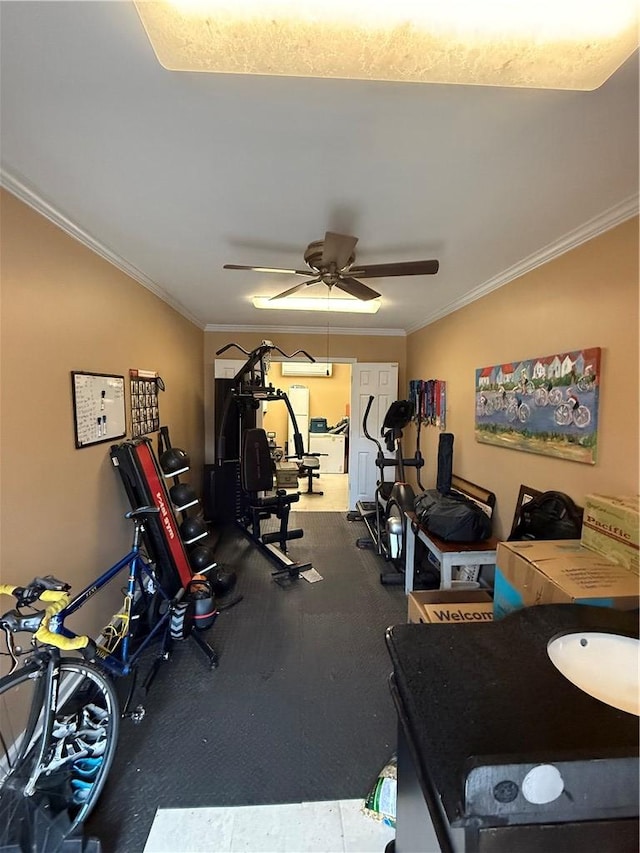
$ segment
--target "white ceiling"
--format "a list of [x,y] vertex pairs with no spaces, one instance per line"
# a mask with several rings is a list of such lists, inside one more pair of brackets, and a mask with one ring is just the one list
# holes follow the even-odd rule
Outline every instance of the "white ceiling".
[[131,2],[0,2],[1,54],[1,147],[3,184],[151,288],[201,326],[327,327],[326,313],[254,310],[249,297],[275,294],[297,282],[291,277],[222,270],[225,263],[301,268],[304,248],[329,230],[358,235],[357,259],[361,264],[438,258],[442,266],[437,276],[376,279],[368,282],[384,296],[378,315],[331,315],[332,329],[414,330],[480,296],[530,268],[630,216],[638,206],[638,53],[594,93],[168,72],[159,66]]

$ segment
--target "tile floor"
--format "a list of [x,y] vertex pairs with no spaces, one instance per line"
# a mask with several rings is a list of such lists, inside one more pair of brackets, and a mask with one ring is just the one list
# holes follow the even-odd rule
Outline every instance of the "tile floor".
[[320,477],[313,480],[313,490],[322,491],[324,495],[311,495],[305,494],[308,483],[307,478],[299,478],[297,490],[301,493],[300,500],[292,506],[292,511],[334,512],[336,511],[348,511],[348,474],[324,474],[320,472]]
[[228,808],[160,809],[156,815],[143,853],[256,853],[384,853],[386,845],[395,837],[395,830],[361,813],[363,803],[360,799],[336,801]]

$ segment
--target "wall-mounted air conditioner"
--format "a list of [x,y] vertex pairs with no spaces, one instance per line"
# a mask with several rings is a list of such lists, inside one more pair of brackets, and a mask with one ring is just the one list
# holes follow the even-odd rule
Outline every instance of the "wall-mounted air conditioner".
[[281,363],[282,373],[283,376],[300,376],[329,377],[332,375],[332,364],[324,362],[307,362],[285,361]]

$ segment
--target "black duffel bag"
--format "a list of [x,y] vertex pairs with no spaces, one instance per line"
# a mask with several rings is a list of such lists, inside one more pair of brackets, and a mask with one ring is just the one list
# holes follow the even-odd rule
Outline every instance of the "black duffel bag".
[[414,510],[419,521],[427,531],[445,541],[458,542],[467,542],[482,541],[492,536],[492,521],[479,505],[459,492],[453,491],[443,494],[435,490],[427,490],[415,498]]

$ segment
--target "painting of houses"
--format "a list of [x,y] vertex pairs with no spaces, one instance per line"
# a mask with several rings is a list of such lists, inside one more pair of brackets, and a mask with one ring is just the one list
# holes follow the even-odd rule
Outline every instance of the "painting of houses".
[[478,368],[475,377],[475,398],[476,402],[475,431],[476,441],[528,452],[538,453],[587,464],[595,464],[596,458],[601,355],[601,348],[591,348],[578,351],[556,353],[546,356]]

